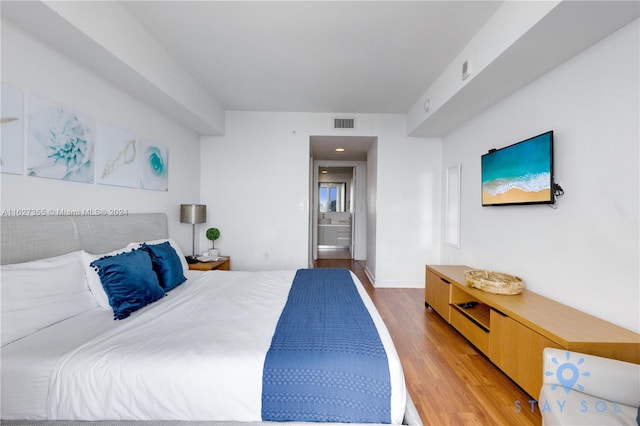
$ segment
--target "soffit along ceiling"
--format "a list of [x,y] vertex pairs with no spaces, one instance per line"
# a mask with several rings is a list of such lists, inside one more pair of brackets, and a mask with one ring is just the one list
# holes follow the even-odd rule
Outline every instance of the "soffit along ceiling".
[[185,68],[203,85],[225,110],[364,113],[406,113],[499,7],[502,1],[269,1],[125,1],[120,4]]
[[[389,113],[406,114],[408,136],[442,136],[633,20],[640,16],[640,2],[634,1],[409,1],[60,1],[2,1],[1,17],[19,26],[92,71],[199,134],[217,136],[225,134],[226,111],[319,112],[350,116],[369,113]],[[463,59],[471,62],[471,78],[460,75]],[[348,135],[351,131],[329,129],[317,133]]]

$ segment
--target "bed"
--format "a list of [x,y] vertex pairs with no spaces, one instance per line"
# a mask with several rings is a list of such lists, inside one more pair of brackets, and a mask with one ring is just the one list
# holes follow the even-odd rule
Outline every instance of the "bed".
[[[21,422],[117,421],[121,423],[167,421],[255,423],[300,422],[331,423],[386,423],[421,424],[418,414],[406,391],[400,361],[384,323],[356,276],[345,270],[315,270],[250,272],[234,271],[189,271],[178,245],[168,237],[167,217],[163,214],[140,214],[117,217],[67,216],[55,217],[3,217],[1,221],[2,305],[2,423]],[[132,297],[122,297],[119,284],[106,273],[128,267],[146,280],[147,257],[163,292],[144,296],[152,300],[130,308]],[[327,320],[326,301],[311,309],[325,285],[333,297],[330,310],[349,314],[339,319]],[[327,328],[328,323],[346,333],[331,339],[313,334],[312,328]],[[34,284],[37,302],[19,286]],[[332,349],[310,353],[319,341]],[[178,274],[187,279],[173,286],[171,279]],[[43,281],[57,283],[55,295]],[[375,372],[373,377],[361,377],[361,369]],[[318,363],[330,366],[330,371],[319,370]],[[301,309],[294,298],[310,304]],[[327,359],[327,353],[333,353],[338,358]]]

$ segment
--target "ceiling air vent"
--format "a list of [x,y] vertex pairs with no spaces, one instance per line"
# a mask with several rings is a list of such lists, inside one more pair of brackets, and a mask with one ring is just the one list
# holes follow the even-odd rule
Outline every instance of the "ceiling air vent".
[[355,127],[355,118],[334,118],[333,121],[333,128],[336,129],[354,129]]

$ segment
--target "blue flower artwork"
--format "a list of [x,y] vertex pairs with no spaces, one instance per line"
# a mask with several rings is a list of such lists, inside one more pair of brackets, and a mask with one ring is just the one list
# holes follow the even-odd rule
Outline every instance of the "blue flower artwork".
[[34,95],[29,95],[29,124],[27,165],[28,175],[33,176],[59,179],[78,182],[93,183],[94,179],[94,157],[95,120],[83,114]]
[[164,191],[168,191],[168,150],[165,146],[149,141],[142,141],[139,160],[139,166],[140,188],[153,190]]

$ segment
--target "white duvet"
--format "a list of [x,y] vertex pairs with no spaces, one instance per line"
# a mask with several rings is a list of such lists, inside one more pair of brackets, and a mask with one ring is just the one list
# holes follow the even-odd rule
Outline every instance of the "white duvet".
[[[261,421],[262,367],[281,311],[284,306],[295,271],[273,272],[234,272],[210,271],[170,292],[166,297],[131,316],[116,327],[98,335],[60,358],[50,375],[50,387],[46,404],[47,418],[59,420],[216,420]],[[373,304],[357,279],[353,277],[379,331],[390,363],[392,390],[391,410],[393,423],[402,423],[407,395],[400,362],[387,330]]]

